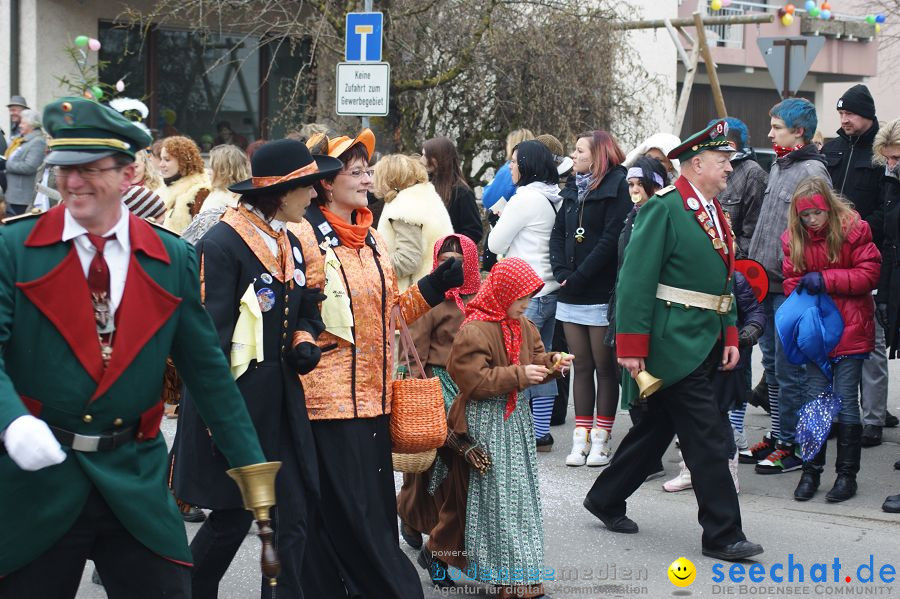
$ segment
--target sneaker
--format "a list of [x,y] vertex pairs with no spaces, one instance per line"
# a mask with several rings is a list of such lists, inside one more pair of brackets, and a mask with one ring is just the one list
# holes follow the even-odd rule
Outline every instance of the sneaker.
[[735,443],[738,450],[749,450],[749,444],[743,432],[741,432],[736,429],[732,429]]
[[884,426],[888,428],[893,428],[897,427],[900,423],[900,419],[886,410],[886,414]]
[[729,470],[731,474],[735,488],[736,493],[740,494],[740,486],[738,477],[739,459],[739,455],[737,452],[729,461]]
[[590,431],[591,442],[589,454],[586,460],[586,464],[591,467],[598,467],[608,465],[611,459],[611,451],[609,443],[610,436],[608,431],[595,428]]
[[768,456],[775,448],[775,441],[771,438],[771,433],[767,433],[763,438],[762,441],[751,446],[746,450],[739,451],[739,459],[740,463],[751,464],[755,464]]
[[775,451],[771,452],[766,458],[756,464],[755,471],[760,474],[776,474],[798,470],[802,467],[802,461],[794,452],[793,445],[783,444],[779,443]]
[[590,450],[589,429],[576,426],[573,432],[573,444],[572,449],[565,461],[566,465],[575,467],[585,465],[586,459]]
[[664,483],[663,487],[666,492],[678,492],[692,488],[691,475],[690,471],[683,460],[679,464],[681,472],[672,479]]

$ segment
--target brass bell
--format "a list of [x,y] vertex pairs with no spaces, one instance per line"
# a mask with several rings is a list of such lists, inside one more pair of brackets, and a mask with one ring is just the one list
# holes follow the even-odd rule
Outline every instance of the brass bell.
[[259,530],[258,535],[262,543],[261,560],[261,567],[263,575],[269,579],[270,586],[275,587],[280,570],[280,563],[274,543],[274,532],[271,527],[270,510],[276,503],[275,478],[282,463],[277,461],[254,464],[230,469],[225,472],[238,484],[245,508],[253,513]]
[[660,389],[664,381],[655,377],[646,371],[640,371],[635,378],[635,381],[638,387],[640,396],[641,399],[645,399]]

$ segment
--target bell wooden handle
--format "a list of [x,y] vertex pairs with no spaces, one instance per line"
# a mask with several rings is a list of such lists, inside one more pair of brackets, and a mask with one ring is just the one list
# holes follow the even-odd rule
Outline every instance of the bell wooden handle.
[[270,585],[274,587],[277,585],[277,578],[280,573],[280,562],[273,539],[274,533],[269,520],[257,520],[258,532],[262,545],[260,561],[261,569],[264,576],[269,579]]

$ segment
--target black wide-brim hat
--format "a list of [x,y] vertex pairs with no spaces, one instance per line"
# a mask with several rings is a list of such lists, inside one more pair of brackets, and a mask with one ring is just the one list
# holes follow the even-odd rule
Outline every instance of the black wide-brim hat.
[[322,155],[312,155],[304,143],[296,140],[282,139],[264,144],[254,153],[251,162],[251,178],[230,186],[228,190],[241,195],[253,195],[257,194],[286,192],[298,187],[310,186],[315,182],[335,175],[343,169],[343,163],[338,159]]

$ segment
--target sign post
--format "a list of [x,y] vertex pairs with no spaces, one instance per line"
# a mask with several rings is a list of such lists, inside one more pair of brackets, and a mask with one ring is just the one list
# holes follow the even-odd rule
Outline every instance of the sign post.
[[775,88],[784,99],[795,96],[818,54],[824,46],[826,38],[818,36],[791,36],[782,38],[758,38],[757,43],[775,84]]
[[390,65],[382,60],[383,14],[379,12],[371,12],[372,0],[366,0],[365,7],[368,12],[347,13],[345,24],[345,62],[338,63],[336,72],[335,107],[337,115],[362,117],[362,126],[367,129],[370,116],[383,116],[388,115],[390,82]]

